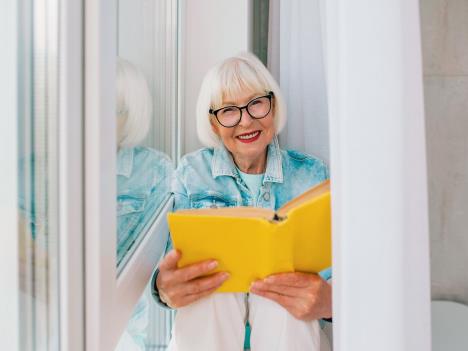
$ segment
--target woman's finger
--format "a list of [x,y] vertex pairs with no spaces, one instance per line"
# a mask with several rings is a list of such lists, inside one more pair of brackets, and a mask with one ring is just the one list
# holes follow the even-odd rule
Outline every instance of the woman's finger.
[[318,275],[309,273],[294,272],[292,273],[282,273],[271,275],[262,280],[269,284],[274,284],[279,285],[301,287],[307,287],[317,278],[321,279]]
[[263,292],[270,292],[291,297],[303,297],[306,293],[306,289],[300,287],[290,286],[279,285],[266,283],[262,281],[258,281],[253,283],[250,290],[252,293]]
[[201,276],[208,273],[217,267],[218,265],[217,261],[213,260],[208,260],[206,261],[200,262],[178,269],[173,272],[172,278],[174,281],[181,282],[189,281],[193,279]]
[[200,292],[196,294],[187,295],[183,298],[180,301],[178,306],[173,306],[174,308],[178,308],[186,306],[190,304],[215,292],[217,287],[211,289]]
[[182,307],[204,296],[206,296],[213,292],[227,279],[229,275],[223,272],[219,272],[208,277],[200,278],[194,280],[190,282],[186,282],[172,288],[166,297],[169,302],[171,307],[176,308]]
[[287,310],[291,312],[292,309],[295,305],[295,299],[289,296],[283,295],[275,292],[263,290],[258,290],[252,293],[266,298],[274,301],[282,306]]
[[172,249],[162,260],[159,265],[159,272],[164,271],[173,270],[177,268],[177,263],[180,259],[182,254],[178,251],[174,249]]
[[192,280],[178,285],[174,290],[174,294],[180,297],[184,297],[188,295],[198,294],[204,291],[218,288],[221,284],[229,278],[229,274],[225,272],[219,272],[212,275],[206,277],[198,278]]

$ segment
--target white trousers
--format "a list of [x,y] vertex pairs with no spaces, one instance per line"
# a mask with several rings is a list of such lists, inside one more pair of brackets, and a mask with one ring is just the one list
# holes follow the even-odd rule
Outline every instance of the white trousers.
[[177,310],[170,343],[168,351],[242,351],[244,344],[245,324],[248,319],[251,326],[251,335],[250,342],[252,351],[320,351],[320,329],[318,321],[302,321],[295,318],[283,307],[272,301],[254,294],[247,295],[243,293],[215,293],[190,305]]

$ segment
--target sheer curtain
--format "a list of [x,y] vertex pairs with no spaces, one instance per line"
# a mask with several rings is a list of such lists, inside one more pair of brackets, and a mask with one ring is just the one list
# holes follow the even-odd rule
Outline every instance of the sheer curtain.
[[277,0],[270,0],[270,7],[268,67],[279,82],[287,103],[288,115],[287,125],[280,137],[282,147],[301,150],[319,157],[328,163],[329,157],[328,114],[327,105],[324,48],[324,27],[321,19],[324,6],[321,0],[299,0],[288,2]]
[[[288,121],[284,131],[279,135],[282,148],[295,149],[317,156],[329,164],[329,140],[327,94],[326,78],[325,25],[325,0],[297,0],[290,2],[275,0],[270,0],[268,58],[268,67],[279,83],[287,104]],[[321,351],[330,350],[332,346],[332,328],[327,322],[324,331],[328,339],[321,337]]]

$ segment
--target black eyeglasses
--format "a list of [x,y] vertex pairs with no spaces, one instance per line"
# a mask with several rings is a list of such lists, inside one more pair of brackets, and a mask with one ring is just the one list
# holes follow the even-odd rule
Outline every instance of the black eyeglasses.
[[223,126],[229,128],[233,127],[239,124],[242,118],[242,109],[246,109],[247,113],[254,119],[261,119],[267,116],[271,109],[271,101],[274,95],[271,90],[267,95],[258,97],[251,100],[244,106],[226,106],[222,108],[216,110],[210,109],[209,112],[210,114],[214,115],[218,122]]

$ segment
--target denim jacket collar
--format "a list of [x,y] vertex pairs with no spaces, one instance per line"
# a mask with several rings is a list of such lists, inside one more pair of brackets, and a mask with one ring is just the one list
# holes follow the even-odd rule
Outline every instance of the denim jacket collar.
[[[229,151],[223,145],[214,149],[214,153],[212,161],[212,165],[211,169],[213,178],[220,176],[230,176],[236,178],[240,177],[236,166]],[[277,137],[275,136],[272,142],[268,145],[267,158],[267,164],[263,182],[273,182],[282,183],[283,181],[282,158]]]
[[117,175],[124,176],[128,178],[131,176],[133,170],[134,156],[134,152],[133,148],[122,148],[118,151],[117,164]]

